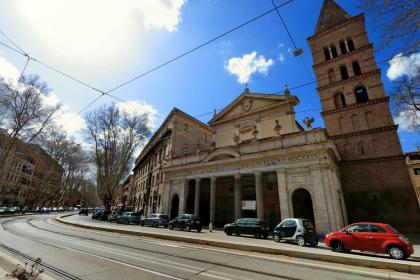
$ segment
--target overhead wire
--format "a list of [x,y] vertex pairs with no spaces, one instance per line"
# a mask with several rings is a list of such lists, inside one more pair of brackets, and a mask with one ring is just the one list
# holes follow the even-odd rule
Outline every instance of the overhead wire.
[[[24,68],[25,71],[28,61],[32,60],[54,71],[71,79],[76,82],[102,94],[97,97],[81,110],[77,113],[80,114],[86,110],[101,98],[106,95],[121,102],[129,102],[110,94],[110,92],[122,87],[129,83],[155,71],[160,68],[183,57],[188,54],[199,49],[224,36],[274,11],[275,11],[279,14],[278,8],[286,5],[293,1],[293,0],[288,1],[278,6],[275,6],[274,0],[272,0],[274,4],[274,8],[251,19],[241,24],[234,28],[227,31],[184,53],[130,80],[106,92],[96,88],[84,82],[79,79],[45,63],[42,62],[28,54],[7,36],[4,32],[0,30],[1,34],[13,44],[16,48],[13,47],[0,41],[0,44],[28,58],[27,62]],[[329,78],[323,78],[305,83],[291,88],[289,89],[291,90],[307,86],[327,79]],[[296,49],[296,45],[281,16],[279,15],[292,42]],[[388,62],[393,58],[390,58],[385,60],[361,67],[362,68],[368,67],[372,65],[376,65],[384,62]],[[210,111],[197,116],[196,117],[204,116],[212,113],[215,111]],[[149,113],[163,119],[163,117],[153,112],[149,111]],[[279,95],[282,91],[274,93]],[[404,54],[409,55],[416,52]]]
[[[290,39],[295,49],[295,51],[299,49],[298,48],[283,18],[280,13],[280,12],[276,6],[274,0],[271,0],[272,4],[275,9],[278,16]],[[301,56],[299,56],[299,58],[303,65],[305,70],[311,79],[312,77],[313,79],[313,75],[312,73],[308,68],[308,67],[305,62]]]
[[175,57],[157,66],[156,66],[149,70],[111,89],[106,92],[109,93],[118,89],[132,82],[153,72],[179,59],[205,46],[231,33],[257,20],[269,14],[277,9],[282,7],[294,1],[295,0],[290,0],[283,3],[251,19],[246,21],[239,25],[201,44]]

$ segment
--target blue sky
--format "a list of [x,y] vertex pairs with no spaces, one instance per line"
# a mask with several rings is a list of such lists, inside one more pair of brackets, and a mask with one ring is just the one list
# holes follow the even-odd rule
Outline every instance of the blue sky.
[[[223,32],[272,8],[271,0],[173,0],[163,1],[131,0],[123,4],[119,1],[80,0],[65,1],[45,0],[0,0],[0,28],[21,47],[34,57],[105,91],[182,53]],[[243,92],[245,85],[238,82],[238,77],[228,72],[229,59],[255,55],[257,72],[249,76],[248,85],[252,92],[269,93],[282,91],[286,83],[291,87],[313,81],[312,60],[306,39],[313,34],[322,0],[295,0],[280,10],[298,46],[304,49],[303,59],[311,73],[306,71],[301,61],[288,50],[293,47],[277,15],[272,13],[161,69],[113,92],[115,96],[133,102],[129,103],[138,109],[152,111],[163,117],[175,106],[194,116],[221,109]],[[84,126],[74,115],[99,94],[34,62],[30,62],[25,74],[39,74],[49,85],[54,93],[54,97],[64,105],[68,117],[61,121],[67,126]],[[320,104],[315,84],[291,91],[302,101],[296,108],[298,122],[307,116],[315,116],[315,126],[324,126],[320,113]],[[25,58],[0,45],[0,73],[5,72],[6,62],[20,71],[25,63]],[[403,128],[398,131],[404,151],[414,151],[420,136]],[[400,53],[397,48],[391,47],[375,54],[378,62]],[[360,13],[356,6],[356,1],[339,1],[339,4],[352,15]],[[382,80],[387,90],[394,86],[387,76],[388,63],[378,65],[382,67]],[[367,27],[370,40],[374,43],[379,43],[378,35],[373,31],[367,14]],[[113,100],[105,96],[90,109]],[[211,113],[198,118],[206,123],[211,117]],[[153,121],[156,127],[163,119],[155,116]],[[79,133],[77,129],[70,129],[70,133]],[[231,69],[238,70],[242,65],[237,65]],[[0,41],[7,42],[0,34]],[[284,2],[277,0],[277,4]]]

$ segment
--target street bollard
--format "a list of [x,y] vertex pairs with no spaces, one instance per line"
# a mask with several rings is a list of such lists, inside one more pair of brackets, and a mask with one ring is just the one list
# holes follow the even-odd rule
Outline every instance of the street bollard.
[[209,232],[212,232],[213,226],[211,222],[209,224]]

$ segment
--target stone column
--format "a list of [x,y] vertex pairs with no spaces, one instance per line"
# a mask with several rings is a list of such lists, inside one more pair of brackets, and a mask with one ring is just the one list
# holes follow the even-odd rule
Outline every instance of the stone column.
[[330,224],[326,199],[325,196],[323,183],[321,171],[321,167],[310,167],[310,171],[312,180],[312,188],[314,197],[312,197],[313,207],[315,219],[315,225],[319,233],[327,233],[331,231]]
[[238,173],[234,175],[234,198],[235,220],[241,218],[242,202],[242,197],[241,182],[241,177],[240,173]]
[[286,171],[284,170],[277,170],[277,174],[278,192],[279,198],[280,210],[281,220],[292,217],[291,216],[290,211],[290,207],[291,203],[289,201],[289,197],[287,189],[287,184]]
[[[169,215],[169,210],[171,206],[170,196],[171,182],[168,180],[166,180],[164,184],[163,194],[162,201],[162,212],[165,214]],[[144,214],[146,214],[145,212]],[[143,204],[143,201],[142,202]],[[144,208],[144,205],[143,206]]]
[[256,172],[254,173],[255,179],[255,183],[256,197],[257,217],[257,218],[262,219],[264,219],[264,210],[263,195],[262,176],[261,172]]
[[179,204],[179,210],[178,215],[183,214],[185,213],[186,205],[186,197],[188,193],[188,181],[187,179],[183,179],[182,181],[181,179],[180,185],[179,198],[180,199]]
[[194,211],[194,214],[197,216],[199,216],[200,202],[200,184],[201,178],[196,178],[195,193]]
[[213,226],[215,222],[216,200],[216,177],[213,177],[212,175],[211,180],[210,199],[210,222]]

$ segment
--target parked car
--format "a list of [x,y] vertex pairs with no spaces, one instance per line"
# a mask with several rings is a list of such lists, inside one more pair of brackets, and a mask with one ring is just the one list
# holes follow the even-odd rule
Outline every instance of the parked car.
[[269,229],[265,221],[261,219],[253,218],[242,218],[232,223],[226,224],[224,227],[224,232],[228,235],[234,234],[238,236],[242,234],[247,235],[252,235],[258,238],[267,238],[269,234]]
[[181,230],[185,229],[186,231],[190,231],[193,229],[197,230],[197,232],[201,232],[202,229],[201,218],[192,214],[182,214],[171,220],[168,224],[168,228],[171,230],[175,228],[181,229]]
[[123,212],[122,215],[117,218],[117,223],[128,224],[137,224],[137,226],[140,222],[140,220],[141,214],[138,212]]
[[84,215],[88,216],[88,209],[84,208],[83,208],[79,210],[79,215]]
[[107,221],[108,217],[111,213],[113,211],[107,210],[103,210],[105,211],[101,211],[101,213],[98,218],[98,220],[103,221]]
[[110,214],[109,215],[107,219],[108,222],[116,222],[119,216],[120,217],[122,214],[122,212],[118,211],[114,211]]
[[276,226],[273,232],[273,237],[274,241],[279,242],[282,240],[285,240],[294,242],[300,246],[304,246],[308,244],[313,247],[318,245],[318,239],[316,230],[311,220],[303,219],[290,218],[284,220]]
[[92,219],[99,220],[99,217],[103,214],[101,213],[105,210],[95,210],[97,211],[93,212],[92,217]]
[[7,207],[0,207],[0,215],[3,214],[9,214],[9,208]]
[[157,227],[162,226],[167,227],[169,222],[169,219],[168,215],[155,213],[151,213],[153,214],[147,214],[145,217],[144,215],[140,221],[140,225],[145,226],[145,225],[150,226]]
[[331,248],[334,252],[348,252],[351,250],[356,250],[376,253],[389,254],[391,258],[400,260],[408,257],[414,253],[413,245],[404,235],[400,234],[391,226],[387,224],[379,223],[362,222],[352,224],[336,232],[332,232],[327,235],[325,241],[326,246]]
[[20,212],[20,208],[18,207],[10,207],[8,211],[10,214],[16,214]]

